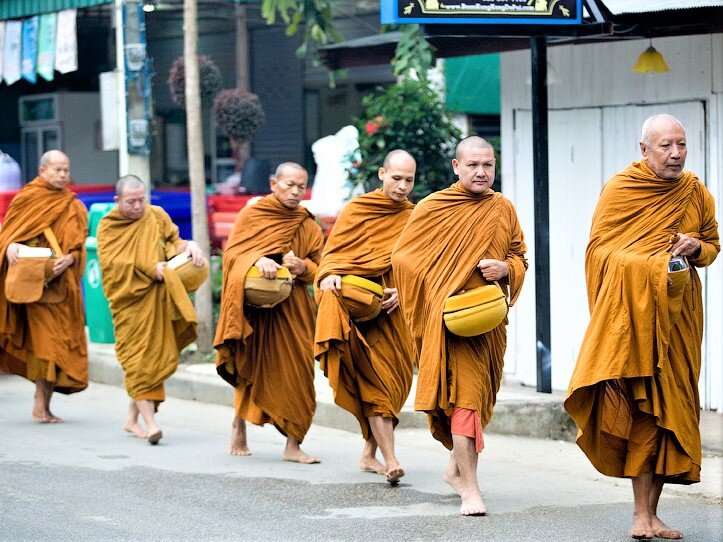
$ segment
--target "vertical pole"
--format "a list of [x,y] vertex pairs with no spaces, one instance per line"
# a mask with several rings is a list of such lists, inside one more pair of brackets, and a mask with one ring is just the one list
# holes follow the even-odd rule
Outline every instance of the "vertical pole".
[[[185,93],[188,163],[191,191],[193,240],[208,254],[210,244],[206,200],[206,192],[200,88],[200,73],[198,51],[197,0],[185,0],[183,21],[184,41]],[[198,317],[197,338],[199,353],[206,354],[212,352],[213,332],[212,293],[212,280],[207,280],[195,293],[195,306]]]
[[535,251],[536,319],[537,385],[537,392],[551,393],[551,354],[550,301],[549,228],[549,175],[548,152],[548,113],[546,37],[531,37],[532,93],[533,144]]
[[115,0],[114,11],[116,46],[116,78],[118,86],[118,91],[117,95],[118,101],[118,120],[119,142],[118,152],[119,160],[119,165],[118,170],[119,176],[123,176],[129,173],[128,160],[127,129],[127,96],[125,76],[124,36],[123,23],[123,0]]

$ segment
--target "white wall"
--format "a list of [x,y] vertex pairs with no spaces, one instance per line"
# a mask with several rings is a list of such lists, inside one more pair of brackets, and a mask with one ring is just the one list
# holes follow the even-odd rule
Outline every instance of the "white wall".
[[[547,56],[559,82],[549,87],[550,121],[550,222],[552,322],[552,388],[564,391],[567,386],[588,319],[584,279],[584,254],[592,213],[603,182],[639,156],[637,144],[642,121],[651,114],[670,111],[685,124],[690,145],[686,168],[696,172],[707,185],[719,204],[723,188],[723,34],[656,39],[653,44],[664,55],[672,72],[651,76],[630,72],[638,56],[648,45],[647,40],[602,44],[550,47]],[[536,382],[534,257],[534,219],[532,180],[532,146],[529,75],[530,69],[529,50],[501,54],[501,107],[503,170],[503,192],[516,203],[528,244],[531,266],[517,308],[512,311],[505,372],[531,386]],[[721,408],[723,398],[723,263],[717,262],[702,274],[706,288],[706,330],[701,388],[703,404],[709,408]]]

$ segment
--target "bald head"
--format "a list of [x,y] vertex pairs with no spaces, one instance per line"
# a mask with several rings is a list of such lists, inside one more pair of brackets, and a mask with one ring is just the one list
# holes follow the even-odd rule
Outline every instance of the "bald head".
[[134,175],[127,175],[122,177],[117,181],[116,188],[116,195],[114,199],[117,204],[119,213],[128,220],[138,220],[144,215],[146,207],[146,187],[140,178]]
[[412,155],[408,151],[401,149],[396,149],[391,151],[385,156],[382,167],[386,169],[390,168],[393,161],[409,161],[416,167],[416,161]]
[[464,152],[472,150],[477,150],[490,149],[494,154],[494,147],[486,140],[478,136],[470,136],[461,140],[456,147],[455,152],[455,157],[458,161]]
[[643,124],[641,140],[639,144],[643,157],[648,166],[659,178],[667,180],[675,180],[682,174],[687,154],[687,146],[685,130],[681,122],[670,114],[660,114],[649,117]]
[[58,150],[50,150],[43,154],[41,158],[38,173],[39,177],[54,189],[61,190],[67,187],[70,182],[69,170],[70,164],[68,156],[64,153]]
[[387,197],[397,202],[405,202],[414,186],[416,171],[416,161],[410,153],[401,149],[397,149],[389,152],[386,156],[382,166],[378,171],[378,177],[382,183],[382,190]]
[[300,165],[293,162],[286,162],[279,164],[274,175],[271,179],[271,190],[275,197],[285,206],[290,209],[295,209],[299,204],[306,190],[308,179],[308,172]]
[[137,189],[142,188],[145,192],[145,185],[142,180],[138,177],[134,175],[126,175],[120,178],[119,178],[116,184],[116,196],[122,196],[123,192],[125,188]]

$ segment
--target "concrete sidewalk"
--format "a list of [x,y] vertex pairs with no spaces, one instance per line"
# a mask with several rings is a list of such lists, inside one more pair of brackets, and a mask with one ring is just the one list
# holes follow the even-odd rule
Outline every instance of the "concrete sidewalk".
[[[564,396],[560,391],[549,394],[537,393],[533,388],[506,384],[503,380],[492,419],[485,432],[559,440],[574,441],[577,432],[576,427],[562,407]],[[181,364],[176,372],[165,384],[167,396],[176,398],[229,406],[233,405],[233,389],[217,375],[214,364],[209,363],[199,364]],[[318,425],[356,432],[360,429],[355,418],[334,403],[332,390],[322,372],[317,367],[315,381],[317,404],[313,422]],[[117,360],[112,344],[89,343],[89,369],[91,381],[123,387],[123,372]],[[703,412],[701,418],[701,432],[704,452],[708,455],[723,455],[723,414],[712,412]],[[416,381],[416,375],[408,400],[400,414],[400,428],[427,428],[427,416],[413,409]]]

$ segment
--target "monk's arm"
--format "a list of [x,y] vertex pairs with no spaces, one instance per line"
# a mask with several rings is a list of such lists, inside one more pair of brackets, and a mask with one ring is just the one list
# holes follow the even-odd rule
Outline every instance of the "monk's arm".
[[520,293],[528,263],[525,257],[526,247],[523,234],[514,208],[511,205],[509,211],[510,229],[510,243],[508,251],[504,261],[508,264],[509,272],[507,279],[510,288],[510,305],[513,305]]
[[697,267],[704,267],[710,265],[716,258],[720,250],[720,243],[718,229],[718,224],[715,218],[715,206],[713,198],[710,194],[705,194],[702,225],[699,232],[685,233],[688,235],[697,239],[700,243],[700,250],[696,255],[688,257],[689,263]]
[[297,276],[297,279],[304,283],[308,284],[313,282],[320,262],[324,243],[323,235],[319,226],[314,223],[310,233],[312,235],[312,239],[310,243],[311,249],[307,255],[303,260],[306,265],[306,272],[302,275]]

